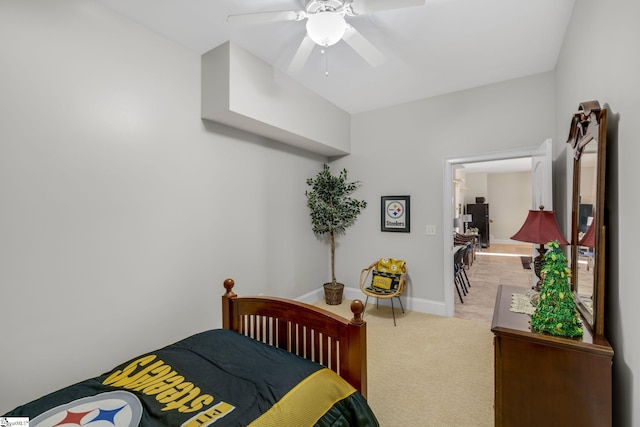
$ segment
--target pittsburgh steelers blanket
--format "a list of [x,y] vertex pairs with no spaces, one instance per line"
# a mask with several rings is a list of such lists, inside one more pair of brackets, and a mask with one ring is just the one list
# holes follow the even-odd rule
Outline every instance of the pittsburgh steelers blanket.
[[333,372],[318,364],[228,330],[218,329],[197,334],[164,348],[133,359],[100,376],[73,385],[16,408],[3,417],[29,417],[29,427],[81,426],[100,427],[157,426],[179,426],[188,427],[253,426],[297,427],[308,426],[378,426],[377,421],[362,395]]

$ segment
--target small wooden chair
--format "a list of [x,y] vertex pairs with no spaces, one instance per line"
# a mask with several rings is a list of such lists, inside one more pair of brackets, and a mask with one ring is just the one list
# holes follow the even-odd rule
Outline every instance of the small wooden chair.
[[393,302],[393,297],[398,298],[403,314],[404,310],[400,297],[405,290],[406,284],[407,267],[405,261],[388,258],[383,258],[374,262],[368,267],[363,269],[360,274],[360,289],[366,295],[365,306],[365,311],[369,296],[376,298],[376,307],[379,299],[390,299],[391,303],[394,326],[396,326],[395,312]]

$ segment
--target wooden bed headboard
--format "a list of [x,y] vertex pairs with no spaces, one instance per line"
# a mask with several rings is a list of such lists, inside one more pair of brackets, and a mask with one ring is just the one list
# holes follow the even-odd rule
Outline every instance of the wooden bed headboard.
[[300,302],[276,297],[238,297],[233,291],[234,281],[226,278],[224,285],[226,291],[222,298],[223,328],[233,330],[244,335],[285,350],[321,364],[337,373],[367,398],[367,381],[366,324],[362,317],[364,306],[360,300],[354,300],[351,305],[352,319],[348,320],[321,308]]

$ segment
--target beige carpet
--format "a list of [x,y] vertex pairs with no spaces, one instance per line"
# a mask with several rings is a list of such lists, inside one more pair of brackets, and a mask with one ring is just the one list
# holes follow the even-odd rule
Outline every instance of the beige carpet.
[[[397,327],[393,326],[390,308],[382,306],[378,309],[370,302],[366,312],[368,347],[368,400],[381,425],[385,427],[454,427],[481,427],[494,425],[493,396],[493,335],[487,322],[442,317],[413,312],[402,314],[396,307]],[[351,318],[350,305],[351,301],[345,300],[342,304],[333,306],[320,302],[315,304],[344,317]]]

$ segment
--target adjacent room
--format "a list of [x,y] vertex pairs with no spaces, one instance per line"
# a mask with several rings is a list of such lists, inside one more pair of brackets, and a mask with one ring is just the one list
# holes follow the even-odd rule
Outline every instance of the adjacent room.
[[[189,338],[210,330],[241,330],[242,316],[291,314],[311,321],[331,342],[311,351],[325,354],[324,369],[304,365],[295,381],[336,373],[340,398],[324,406],[360,414],[361,425],[404,426],[507,426],[516,412],[527,413],[529,387],[520,388],[500,368],[511,362],[531,382],[540,382],[541,372],[564,372],[554,357],[532,358],[511,339],[509,299],[516,281],[524,292],[536,284],[537,239],[517,232],[542,204],[568,242],[545,250],[566,255],[584,338],[558,338],[539,332],[546,346],[584,352],[599,359],[568,358],[574,376],[549,375],[543,379],[571,397],[590,396],[567,412],[550,405],[535,414],[580,413],[580,425],[639,426],[640,346],[636,330],[640,289],[635,283],[631,219],[640,206],[632,186],[640,180],[635,114],[640,114],[640,59],[638,55],[640,3],[634,0],[525,0],[362,0],[176,1],[166,0],[0,0],[0,301],[2,305],[0,415],[70,385],[103,375],[100,386],[124,384],[113,401],[132,408],[127,417],[144,425],[161,425],[135,409],[137,388],[148,393],[177,426],[197,414],[220,426],[239,415],[241,402],[218,397],[175,366],[187,360],[170,349],[156,354],[166,363],[143,368],[151,359],[139,356],[177,342],[180,349],[201,346]],[[331,240],[312,226],[308,183],[326,167],[356,184],[350,197],[360,202],[357,218]],[[362,282],[362,270],[391,258],[403,285],[399,298],[369,297],[366,308]],[[37,425],[59,423],[53,416],[90,411],[83,401],[74,406],[53,396]],[[491,161],[530,158],[529,169],[500,173],[473,168]],[[183,386],[161,390],[149,382],[134,383],[133,371],[141,375],[179,375]],[[330,16],[340,35],[334,39],[314,40],[318,16]],[[322,285],[335,279],[344,285],[339,301],[327,305]],[[455,264],[456,232],[476,243]],[[590,168],[589,134],[606,144]],[[489,229],[477,222],[484,214],[471,213],[473,204],[489,205]],[[380,281],[388,290],[399,286],[394,275]],[[240,298],[253,295],[271,302],[253,305]],[[276,394],[286,394],[295,383],[289,379]],[[313,424],[332,411],[315,413]],[[478,386],[476,396],[459,394]]]

